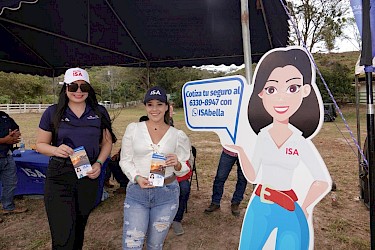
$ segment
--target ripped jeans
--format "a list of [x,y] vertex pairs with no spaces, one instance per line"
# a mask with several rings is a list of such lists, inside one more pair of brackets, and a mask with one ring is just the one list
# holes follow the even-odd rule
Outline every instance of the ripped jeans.
[[162,187],[143,189],[137,184],[130,182],[127,187],[126,196],[124,204],[124,213],[123,236],[122,242],[123,244],[123,249],[141,250],[146,237],[147,250],[163,249],[163,244],[168,232],[170,226],[178,210],[179,198],[179,185],[176,180],[171,183]]

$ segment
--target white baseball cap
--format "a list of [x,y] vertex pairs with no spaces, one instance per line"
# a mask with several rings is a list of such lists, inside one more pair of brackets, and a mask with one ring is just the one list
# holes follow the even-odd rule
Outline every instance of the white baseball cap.
[[64,75],[64,82],[67,83],[71,83],[78,80],[83,80],[88,83],[90,83],[89,78],[89,76],[86,70],[79,68],[71,68],[67,70]]

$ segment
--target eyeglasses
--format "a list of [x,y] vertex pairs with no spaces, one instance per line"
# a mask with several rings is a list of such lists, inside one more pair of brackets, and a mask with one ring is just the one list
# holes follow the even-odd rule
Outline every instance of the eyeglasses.
[[78,85],[80,84],[74,83],[69,83],[71,84],[67,84],[67,88],[69,92],[75,92],[80,88],[82,92],[89,92],[90,88],[89,84],[85,83]]

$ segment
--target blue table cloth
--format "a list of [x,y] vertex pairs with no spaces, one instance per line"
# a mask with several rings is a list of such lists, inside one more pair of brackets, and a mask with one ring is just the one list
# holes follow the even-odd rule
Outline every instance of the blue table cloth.
[[[39,153],[33,150],[27,150],[21,154],[17,149],[13,153],[14,159],[16,163],[17,171],[18,182],[17,187],[15,191],[15,195],[44,195],[44,184],[49,161],[49,157]],[[99,189],[98,191],[96,205],[98,205],[101,201],[103,190],[105,175],[105,171],[108,161],[108,159],[103,165],[101,173],[99,177]],[[0,196],[1,194],[2,188],[0,184]]]
[[[13,152],[15,163],[16,161],[18,182],[17,187],[15,191],[15,195],[23,195],[40,194],[44,194],[44,185],[49,159],[49,157],[39,153],[33,150],[26,150],[25,152],[21,153],[17,150]],[[17,155],[21,155],[18,158]]]

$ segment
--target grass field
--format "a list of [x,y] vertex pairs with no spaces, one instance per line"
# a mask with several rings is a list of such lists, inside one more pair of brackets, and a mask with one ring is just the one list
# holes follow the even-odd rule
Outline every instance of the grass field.
[[[342,120],[338,117],[336,122],[325,123],[320,133],[315,137],[313,141],[323,158],[337,186],[336,196],[338,204],[332,204],[331,193],[326,196],[315,208],[314,213],[315,249],[370,249],[369,213],[367,209],[359,199],[358,176],[358,165],[356,153],[356,149]],[[236,178],[235,167],[232,171],[226,184],[220,210],[210,215],[203,214],[204,209],[209,205],[212,192],[212,184],[221,150],[221,145],[216,134],[209,132],[193,132],[187,129],[184,120],[182,110],[177,109],[174,118],[176,127],[184,130],[191,139],[192,143],[197,149],[197,162],[199,186],[199,191],[195,181],[193,181],[191,195],[188,205],[188,211],[185,215],[183,223],[185,234],[181,236],[175,236],[172,231],[168,235],[165,245],[165,249],[237,249],[243,216],[252,192],[252,185],[248,185],[245,195],[245,199],[241,206],[241,216],[237,218],[232,216],[230,212],[230,200],[234,189]],[[42,199],[35,199],[31,197],[22,197],[16,202],[29,207],[29,212],[23,214],[6,216],[0,227],[0,249],[50,249],[50,236]],[[115,194],[112,189],[107,189],[111,197],[99,205],[93,212],[90,217],[86,232],[84,249],[121,249],[123,203],[124,195]],[[20,126],[28,148],[35,143],[36,132],[41,114],[14,114],[12,116]],[[114,122],[114,128],[119,140],[114,146],[113,153],[120,147],[123,134],[127,125],[145,113],[143,107],[121,110]],[[356,125],[355,106],[347,105],[341,109],[352,131],[356,137]],[[365,107],[361,107],[361,131],[362,143],[366,134]]]

